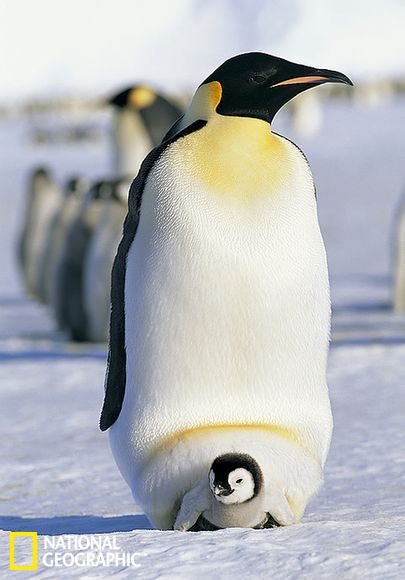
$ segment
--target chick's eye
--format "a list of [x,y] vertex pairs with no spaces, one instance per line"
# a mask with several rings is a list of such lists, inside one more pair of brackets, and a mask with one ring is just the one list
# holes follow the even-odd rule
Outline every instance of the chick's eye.
[[266,81],[266,77],[264,75],[258,74],[255,74],[251,75],[250,79],[253,83],[258,84],[264,83]]
[[243,479],[240,479],[236,480],[236,483],[239,484],[243,482]]

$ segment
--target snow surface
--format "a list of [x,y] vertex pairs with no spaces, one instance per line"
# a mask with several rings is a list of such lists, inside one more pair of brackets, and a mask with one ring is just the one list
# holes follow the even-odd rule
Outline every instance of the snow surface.
[[[18,574],[28,578],[100,578],[111,576],[148,579],[233,578],[317,579],[322,578],[405,578],[405,319],[391,313],[390,241],[393,218],[405,177],[403,135],[404,99],[373,108],[334,102],[324,104],[324,124],[318,136],[306,140],[295,138],[309,157],[316,179],[320,218],[329,256],[334,307],[333,338],[329,366],[329,382],[335,421],[335,430],[322,491],[309,506],[302,524],[278,530],[228,530],[193,534],[153,531],[133,500],[112,459],[106,435],[97,430],[102,397],[106,348],[102,345],[73,345],[56,332],[48,312],[23,296],[15,266],[14,244],[22,209],[26,172],[35,163],[47,161],[61,178],[75,171],[92,176],[109,174],[110,164],[107,132],[101,141],[84,144],[34,145],[29,139],[32,127],[25,119],[1,120],[0,307],[0,530],[0,577],[13,577],[18,573],[8,571],[9,531],[39,531],[40,556],[44,536],[107,534],[115,538],[122,551],[135,553],[135,567],[85,568],[44,568]],[[275,128],[293,138],[285,116],[281,116]],[[28,557],[27,544],[20,545],[19,558]],[[105,130],[106,118],[93,119]]]

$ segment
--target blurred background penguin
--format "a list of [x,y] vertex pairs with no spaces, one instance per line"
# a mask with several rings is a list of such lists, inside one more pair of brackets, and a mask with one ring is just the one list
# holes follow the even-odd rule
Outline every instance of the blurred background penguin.
[[63,191],[47,169],[39,168],[33,171],[28,186],[25,219],[18,243],[18,253],[20,265],[26,288],[30,295],[42,303],[51,306],[58,327],[66,332],[73,341],[106,342],[108,337],[111,268],[121,234],[127,206],[129,186],[146,154],[158,144],[170,128],[182,114],[181,107],[149,87],[142,85],[134,85],[116,94],[107,100],[106,105],[112,108],[112,119],[110,148],[112,175],[89,187],[86,177],[70,177]]
[[115,169],[117,176],[135,176],[143,160],[149,151],[159,143],[167,131],[182,114],[181,109],[149,87],[143,86],[134,86],[122,91],[109,100],[114,109],[113,122],[113,152]]

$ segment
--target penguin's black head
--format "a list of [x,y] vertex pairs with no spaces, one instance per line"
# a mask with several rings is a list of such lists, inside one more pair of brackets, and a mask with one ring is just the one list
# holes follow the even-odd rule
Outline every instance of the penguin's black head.
[[93,185],[88,191],[85,199],[87,203],[97,200],[106,200],[111,199],[113,190],[113,182],[106,180],[100,180]]
[[81,197],[86,190],[88,190],[88,184],[87,180],[80,177],[73,177],[69,178],[65,185],[64,192],[66,198],[72,196]]
[[221,84],[222,94],[215,111],[221,115],[250,117],[257,118],[270,122],[281,107],[298,94],[312,87],[329,82],[353,85],[352,81],[341,73],[331,70],[315,68],[290,62],[286,60],[263,53],[255,52],[238,55],[226,61],[218,68],[204,81],[203,85],[215,81]]
[[155,91],[149,87],[142,85],[134,85],[109,98],[108,103],[120,109],[131,108],[138,110],[148,107],[154,103],[157,97],[157,95]]
[[182,112],[176,105],[149,87],[144,85],[136,85],[126,89],[109,99],[108,103],[114,106],[119,111],[127,110],[139,114],[141,119],[146,127],[153,145],[156,146],[161,142],[162,138],[167,131],[177,120],[181,116]]
[[263,485],[263,479],[261,470],[258,464],[250,455],[237,453],[230,453],[218,457],[214,460],[209,473],[209,479],[210,487],[215,499],[225,504],[229,504],[242,503],[249,500],[258,495]]

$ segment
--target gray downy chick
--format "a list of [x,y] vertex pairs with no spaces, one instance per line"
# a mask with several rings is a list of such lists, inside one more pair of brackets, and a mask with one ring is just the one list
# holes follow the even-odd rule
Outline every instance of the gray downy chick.
[[218,457],[212,463],[208,476],[201,479],[196,486],[184,495],[174,526],[174,530],[191,531],[213,530],[231,527],[260,528],[290,524],[294,522],[294,517],[286,499],[282,493],[271,486],[265,487],[262,472],[257,462],[250,455],[239,453],[229,453]]

